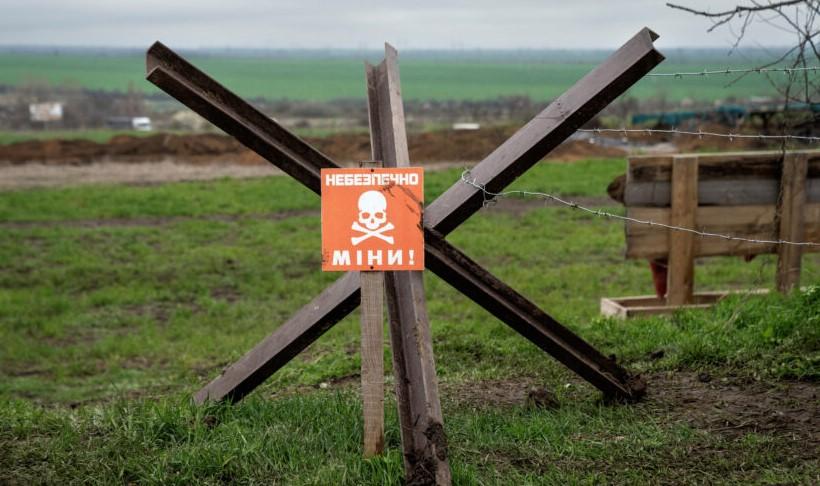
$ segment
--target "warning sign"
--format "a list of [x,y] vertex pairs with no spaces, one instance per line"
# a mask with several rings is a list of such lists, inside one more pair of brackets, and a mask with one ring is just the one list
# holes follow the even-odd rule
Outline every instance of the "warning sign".
[[423,168],[360,168],[356,169],[321,169],[322,271],[373,270],[424,270],[424,244],[422,226],[423,188]]

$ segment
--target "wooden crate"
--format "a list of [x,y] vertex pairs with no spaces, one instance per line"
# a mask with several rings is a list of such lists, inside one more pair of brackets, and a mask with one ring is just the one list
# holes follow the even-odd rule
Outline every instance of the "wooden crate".
[[624,319],[635,317],[654,315],[671,314],[678,310],[697,309],[708,309],[727,296],[733,294],[743,293],[762,294],[768,293],[769,289],[758,289],[749,291],[724,291],[700,292],[692,294],[692,303],[675,306],[666,304],[666,299],[651,295],[624,297],[602,298],[600,302],[600,311],[603,316],[609,316]]

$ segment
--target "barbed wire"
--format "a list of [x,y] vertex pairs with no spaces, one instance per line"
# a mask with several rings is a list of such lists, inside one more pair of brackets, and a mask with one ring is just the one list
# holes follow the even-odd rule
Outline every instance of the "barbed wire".
[[761,74],[777,72],[781,72],[788,74],[795,72],[816,71],[820,70],[820,66],[811,66],[807,67],[781,68],[744,68],[732,69],[728,68],[719,70],[709,70],[705,69],[701,71],[687,72],[663,73],[650,73],[645,76],[649,77],[675,77],[679,78],[693,76],[725,75],[736,74],[757,73]]
[[778,140],[791,140],[807,142],[820,142],[820,137],[816,136],[782,135],[751,134],[733,133],[725,133],[702,131],[690,131],[674,129],[625,129],[627,128],[615,129],[596,128],[592,129],[578,129],[577,132],[593,133],[597,134],[606,133],[620,133],[626,136],[631,133],[651,135],[652,134],[669,134],[693,136],[704,137],[712,137],[727,138],[731,140],[736,139]]
[[733,241],[739,241],[757,244],[782,245],[820,247],[820,243],[814,242],[794,242],[786,240],[769,240],[745,238],[736,236],[700,231],[695,229],[671,225],[648,220],[644,220],[615,214],[598,209],[591,209],[574,202],[565,200],[560,197],[548,193],[520,190],[514,190],[497,193],[488,191],[483,184],[478,183],[475,178],[470,179],[471,172],[468,168],[462,172],[461,181],[481,191],[483,195],[485,206],[499,198],[511,197],[517,195],[551,200],[571,208],[576,209],[601,217],[625,221],[648,226],[664,228],[670,230],[691,233],[703,237],[716,238]]

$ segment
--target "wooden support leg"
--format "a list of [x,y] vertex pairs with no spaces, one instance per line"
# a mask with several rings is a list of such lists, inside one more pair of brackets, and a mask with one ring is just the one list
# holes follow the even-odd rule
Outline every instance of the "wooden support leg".
[[[474,168],[473,175],[491,191],[500,191],[541,159],[593,116],[664,59],[652,44],[658,35],[648,29],[643,29],[593,71],[588,74]],[[146,57],[147,79],[250,148],[316,193],[320,192],[320,168],[339,167],[323,154],[244,101],[162,44],[157,43],[149,49]],[[198,393],[195,398],[198,403],[208,400],[239,400],[286,363],[359,304],[359,273],[351,272],[340,279]],[[454,259],[451,266],[447,263],[437,264],[440,275],[531,340],[566,364],[569,355],[586,361],[591,347],[531,304],[519,309],[519,296],[512,291],[499,294],[493,290],[500,282],[485,271],[474,265],[464,266]],[[425,209],[425,224],[445,236],[483,206],[483,196],[477,188],[458,182]],[[634,387],[626,382],[627,374],[612,362],[610,367],[574,369],[606,393],[635,398]],[[571,341],[538,338],[545,326],[549,332],[573,336]],[[524,314],[520,320],[508,321],[507,308],[514,308]],[[493,299],[485,301],[469,292],[478,287]],[[483,284],[461,284],[474,280]],[[393,139],[398,144],[407,140]],[[609,369],[621,371],[613,374]],[[432,250],[428,245],[426,255]]]
[[[361,375],[364,426],[363,435],[363,452],[365,457],[370,457],[384,453],[384,352],[383,348],[384,302],[384,272],[360,272],[361,294]],[[382,161],[373,161],[361,162],[359,167],[382,167]]]
[[[694,234],[686,232],[669,230],[669,258],[667,294],[667,305],[678,306],[692,303],[694,279]],[[698,201],[698,162],[697,157],[687,156],[673,158],[672,175],[670,225],[694,229],[696,225],[696,216]]]
[[[804,214],[806,199],[806,182],[808,166],[806,154],[786,154],[783,163],[777,213],[779,218],[779,239],[790,241],[801,241],[804,236]],[[786,293],[799,285],[801,266],[801,247],[793,245],[782,245],[778,246],[778,260],[776,280],[777,289],[781,292]]]
[[383,348],[384,298],[384,272],[360,272],[361,290],[361,376],[364,426],[363,441],[363,451],[365,458],[381,454],[384,450],[384,352]]
[[298,354],[360,304],[360,289],[359,272],[349,272],[335,282],[236,362],[228,367],[217,377],[193,396],[195,403],[200,404],[210,400],[237,402]]
[[[387,298],[396,389],[405,471],[405,484],[448,485],[452,482],[448,461],[447,444],[439,398],[429,321],[427,313],[422,271],[405,272],[385,272],[385,292]],[[385,61],[376,66],[366,66],[372,157],[383,161],[385,167],[406,167],[410,165],[407,145],[396,50],[391,45],[385,45]]]

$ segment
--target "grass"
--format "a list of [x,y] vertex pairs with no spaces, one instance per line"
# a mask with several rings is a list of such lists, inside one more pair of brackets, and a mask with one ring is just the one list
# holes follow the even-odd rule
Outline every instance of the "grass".
[[[284,177],[240,181],[227,180],[142,187],[110,186],[0,192],[0,459],[1,482],[185,484],[195,483],[398,484],[403,472],[394,402],[387,401],[387,455],[373,460],[360,459],[361,413],[355,386],[359,366],[357,313],[342,321],[238,406],[192,407],[187,397],[339,276],[319,272],[319,198]],[[679,483],[812,483],[820,473],[817,457],[805,443],[782,435],[748,432],[735,437],[672,418],[652,405],[610,406],[600,403],[598,393],[439,279],[427,274],[425,281],[455,484],[652,484],[664,479]],[[620,322],[597,317],[598,297],[651,293],[651,280],[645,262],[622,260],[623,226],[592,219],[571,210],[533,206],[529,209],[485,208],[448,239],[605,352],[614,354],[631,370],[649,374],[702,371],[718,377],[737,376],[775,385],[784,380],[816,381],[820,376],[820,290],[816,287],[788,296],[741,296],[725,301],[712,311]],[[623,160],[540,165],[514,186],[588,197],[604,196],[606,183],[625,168]],[[746,264],[738,258],[711,258],[698,263],[698,289],[768,287],[773,283],[774,258],[762,257]],[[562,406],[556,410],[533,409],[515,400],[498,404],[483,389],[496,383],[535,384],[553,390]],[[426,175],[428,202],[459,178],[459,169]],[[804,255],[804,285],[820,285],[820,258]],[[647,357],[663,349],[661,360]]]
[[[481,100],[502,96],[525,95],[540,101],[555,98],[598,64],[587,59],[572,62],[548,60],[508,61],[500,58],[438,60],[410,55],[401,61],[403,96],[409,100]],[[324,101],[333,99],[365,97],[362,60],[358,58],[245,58],[214,55],[206,56],[191,54],[191,61],[242,97]],[[74,53],[24,53],[2,52],[0,56],[0,85],[16,86],[27,83],[45,81],[51,84],[123,92],[130,87],[148,93],[155,93],[159,90],[144,79],[144,56],[135,54],[97,55]],[[707,78],[691,77],[676,79],[647,78],[639,82],[627,95],[643,99],[663,97],[670,100],[690,99],[708,101],[730,97],[743,98],[776,94],[764,76],[748,76],[733,84],[730,93],[726,87],[727,81],[722,75]],[[696,55],[688,56],[671,52],[672,58],[657,68],[657,72],[700,71],[705,68],[747,67],[756,63],[753,59],[739,62],[733,58],[700,58]]]

